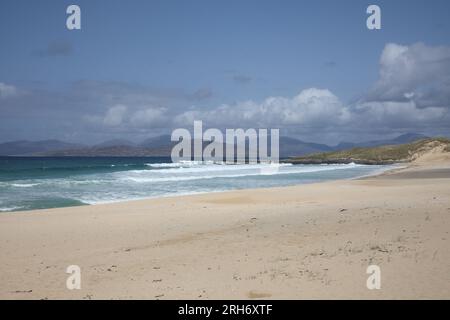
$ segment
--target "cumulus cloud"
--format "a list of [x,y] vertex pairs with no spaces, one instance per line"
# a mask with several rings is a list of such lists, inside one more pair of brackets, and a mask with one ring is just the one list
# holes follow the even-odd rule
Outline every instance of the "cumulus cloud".
[[160,128],[165,125],[167,125],[167,118],[165,114],[168,110],[166,108],[156,107],[133,110],[127,106],[119,104],[108,108],[103,116],[95,115],[86,115],[84,118],[85,121],[96,126],[100,125],[106,128],[117,128],[121,127],[127,130],[131,130],[134,128],[145,128],[149,129],[156,128]]
[[281,97],[269,97],[259,103],[250,100],[232,105],[225,104],[207,111],[192,110],[179,114],[174,121],[179,125],[193,123],[193,120],[203,120],[209,125],[219,126],[236,125],[237,123],[242,126],[258,126],[260,127],[302,125],[310,127],[312,126],[343,123],[349,120],[348,110],[335,95],[328,90],[314,88],[310,88],[302,91],[297,95],[291,98]]
[[352,132],[357,135],[374,132],[381,133],[413,131],[428,131],[437,130],[448,132],[450,124],[450,47],[438,46],[434,47],[419,43],[408,46],[391,43],[386,45],[381,54],[379,78],[371,90],[361,100],[351,104],[345,104],[334,94],[326,89],[309,88],[301,91],[295,97],[269,97],[260,102],[249,100],[230,105],[225,104],[206,110],[197,110],[193,108],[176,116],[175,123],[179,125],[192,124],[194,120],[203,120],[207,126],[223,127],[228,126],[267,127],[294,128],[299,132],[305,133],[314,129],[330,132]]
[[127,107],[123,105],[116,105],[107,109],[104,115],[84,115],[83,118],[86,123],[91,124],[95,126],[112,127],[118,127],[124,123],[125,115],[127,111]]
[[[381,53],[379,79],[362,99],[351,104],[341,101],[336,94],[325,88],[311,88],[300,90],[291,96],[270,96],[261,100],[246,100],[238,102],[212,105],[206,102],[212,94],[210,89],[202,89],[190,93],[177,89],[156,89],[135,84],[112,82],[80,81],[64,92],[52,92],[40,90],[27,90],[27,95],[19,94],[16,87],[0,82],[0,101],[4,117],[0,117],[0,129],[2,134],[9,133],[11,137],[15,134],[14,130],[1,129],[7,126],[13,127],[13,120],[18,125],[22,125],[24,113],[32,117],[36,123],[45,124],[38,127],[32,123],[24,128],[29,128],[30,135],[36,134],[37,129],[42,128],[44,134],[50,136],[49,132],[78,132],[85,137],[96,135],[106,137],[110,134],[128,135],[127,138],[143,137],[156,132],[168,133],[174,127],[191,127],[195,120],[203,120],[205,127],[230,128],[280,128],[283,134],[293,134],[305,140],[332,143],[344,139],[357,140],[409,132],[419,132],[427,134],[450,134],[450,47],[434,47],[419,43],[406,46],[392,43],[386,45]],[[19,95],[14,100],[4,98]]]
[[127,110],[127,107],[123,105],[117,105],[108,109],[104,118],[103,119],[103,123],[107,126],[117,126],[121,125],[124,119],[125,114]]
[[0,98],[5,98],[14,96],[18,95],[18,90],[15,86],[6,84],[2,82],[0,82]]
[[419,108],[414,101],[399,102],[395,101],[381,101],[375,102],[371,101],[358,104],[353,107],[351,111],[354,127],[359,127],[371,130],[383,128],[390,129],[421,130],[431,126],[445,126],[448,120],[448,109],[441,107],[435,107]]
[[388,43],[381,52],[380,63],[379,79],[365,97],[349,107],[353,120],[354,129],[377,130],[387,130],[430,131],[437,130],[444,132],[449,130],[450,119],[449,115],[450,105],[450,47],[442,46],[428,46],[422,43],[418,43],[407,46],[393,43]]
[[421,108],[432,107],[450,107],[450,47],[440,46],[432,47],[422,43],[418,43],[408,46],[392,43],[388,43],[385,47],[381,55],[380,62],[380,74],[379,79],[366,98],[366,101],[394,101],[399,102],[414,101],[417,107]]
[[148,127],[150,128],[155,127],[159,127],[164,125],[168,122],[165,114],[167,110],[166,108],[149,108],[137,111],[131,116],[130,121],[133,126],[142,127]]

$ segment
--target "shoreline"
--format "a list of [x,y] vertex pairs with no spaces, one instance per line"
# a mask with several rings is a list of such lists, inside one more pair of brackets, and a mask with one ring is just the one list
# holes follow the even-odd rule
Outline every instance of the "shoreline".
[[[339,180],[295,186],[260,189],[250,189],[88,206],[26,211],[0,215],[0,298],[7,299],[294,299],[432,299],[450,299],[448,282],[450,213],[450,161],[438,166],[415,164],[402,170],[356,180]],[[65,284],[68,276],[65,272],[69,265],[80,265],[82,280],[81,290],[67,290]],[[373,264],[381,266],[382,282],[380,290],[368,290],[366,268]],[[442,175],[439,179],[433,174],[437,168]]]
[[56,210],[66,208],[72,208],[88,206],[97,206],[113,204],[124,203],[128,203],[136,201],[143,201],[161,199],[170,198],[187,197],[201,195],[213,194],[217,194],[230,192],[237,191],[235,192],[246,190],[252,191],[282,188],[287,188],[320,183],[326,183],[336,181],[348,181],[368,178],[377,176],[385,173],[391,171],[404,168],[408,168],[408,166],[397,168],[395,167],[403,164],[394,164],[386,165],[392,167],[378,170],[372,173],[354,177],[348,178],[343,178],[327,180],[322,181],[288,185],[284,186],[268,187],[250,188],[238,189],[234,189],[215,191],[196,192],[190,193],[181,194],[165,195],[150,197],[138,198],[122,200],[103,202],[95,203],[91,204],[87,203],[84,203],[80,205],[48,208],[33,209],[25,210],[20,210],[0,211],[0,215],[5,214],[12,214],[32,212],[46,210]]

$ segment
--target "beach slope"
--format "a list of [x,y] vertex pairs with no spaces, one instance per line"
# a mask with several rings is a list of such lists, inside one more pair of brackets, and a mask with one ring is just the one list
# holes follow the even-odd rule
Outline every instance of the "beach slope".
[[[409,168],[358,180],[345,180],[292,187],[239,191],[127,202],[112,204],[0,214],[0,298],[5,299],[228,299],[306,299],[313,298],[334,299],[339,298],[362,299],[407,299],[450,298],[450,158],[440,152],[417,159]],[[77,264],[81,269],[81,290],[66,289],[66,267]],[[378,265],[381,271],[381,289],[369,290],[365,284],[369,275],[365,272],[369,265]]]

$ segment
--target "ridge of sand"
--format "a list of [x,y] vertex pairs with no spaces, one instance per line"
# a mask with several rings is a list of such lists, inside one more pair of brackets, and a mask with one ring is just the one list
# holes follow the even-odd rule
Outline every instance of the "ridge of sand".
[[433,146],[428,150],[422,153],[414,155],[413,160],[411,164],[412,167],[450,167],[450,152],[446,152],[444,151],[447,146],[446,144],[438,144]]
[[[450,166],[447,156],[435,151],[422,155],[406,169],[360,180],[345,180],[291,187],[239,191],[136,201],[112,204],[0,214],[0,299],[116,299],[120,298],[157,299],[254,299],[274,298],[301,299],[318,298],[383,299],[387,298],[404,299],[450,298],[450,256],[449,243],[450,221],[450,177],[444,173]],[[66,267],[73,264],[80,265],[82,273],[82,290],[66,290]],[[381,267],[381,290],[368,290],[366,268],[373,263]]]

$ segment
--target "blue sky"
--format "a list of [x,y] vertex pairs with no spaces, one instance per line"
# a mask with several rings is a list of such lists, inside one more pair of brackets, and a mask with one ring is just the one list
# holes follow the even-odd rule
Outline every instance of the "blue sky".
[[[409,48],[408,56],[419,60],[426,56],[434,56],[446,71],[447,48],[450,44],[450,1],[366,1],[356,0],[334,1],[218,1],[136,1],[42,1],[2,0],[0,4],[0,82],[4,88],[14,88],[16,94],[0,100],[0,140],[61,138],[72,141],[100,140],[119,137],[138,139],[162,133],[182,124],[181,120],[207,112],[204,121],[210,119],[210,126],[229,126],[212,118],[221,116],[220,106],[225,106],[227,117],[240,119],[240,112],[260,112],[267,98],[274,97],[292,99],[305,90],[315,88],[323,91],[306,91],[303,97],[308,101],[325,97],[326,104],[339,103],[341,121],[350,121],[342,112],[346,107],[353,115],[363,103],[405,102],[381,92],[389,83],[380,84],[380,59],[388,43]],[[448,125],[429,120],[440,110],[430,109],[424,114],[423,108],[448,108],[448,78],[444,74],[430,81],[437,85],[425,93],[426,80],[421,75],[430,73],[431,66],[395,82],[399,87],[417,91],[422,97],[436,92],[445,99],[431,105],[419,105],[425,101],[414,101],[418,120],[429,121],[416,127],[410,126],[398,119],[382,130],[375,124],[369,129],[348,130],[349,126],[324,124],[325,135],[317,132],[322,128],[315,115],[309,123],[282,121],[241,121],[243,126],[277,126],[285,129],[285,133],[309,140],[333,143],[338,141],[387,136],[413,130],[431,134],[448,134]],[[66,30],[66,7],[75,3],[81,7],[82,30]],[[369,4],[379,4],[382,14],[382,30],[366,29],[366,9]],[[365,105],[367,117],[373,117],[372,108]],[[328,91],[340,101],[335,101],[328,96]],[[280,112],[293,112],[281,106]],[[138,121],[141,115],[150,121]],[[421,42],[425,47],[412,47]],[[324,110],[321,105],[313,110]]]

